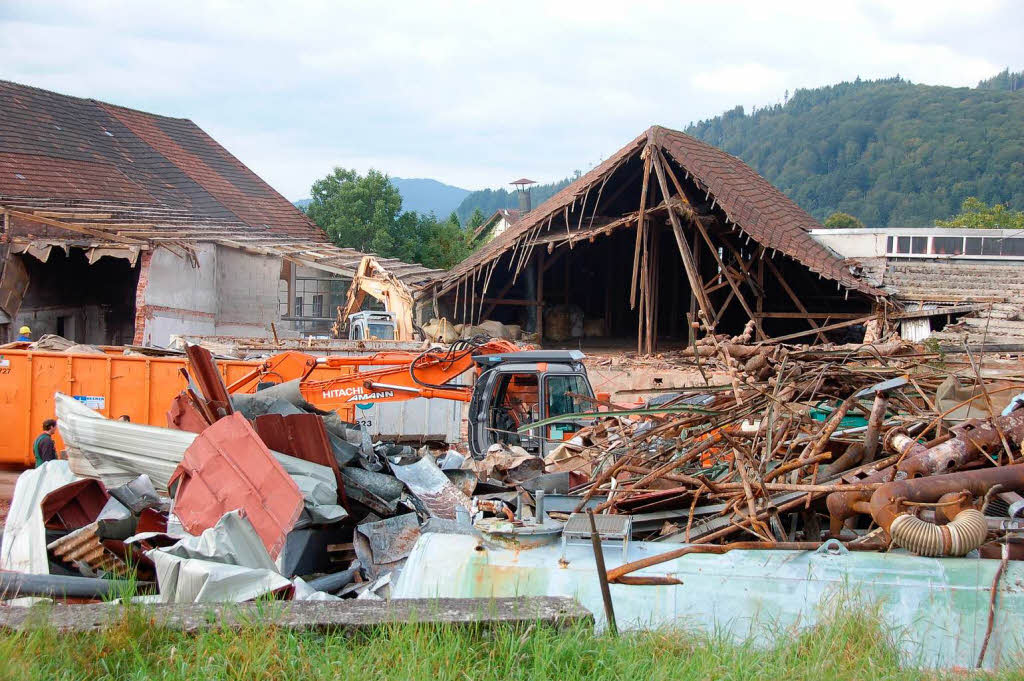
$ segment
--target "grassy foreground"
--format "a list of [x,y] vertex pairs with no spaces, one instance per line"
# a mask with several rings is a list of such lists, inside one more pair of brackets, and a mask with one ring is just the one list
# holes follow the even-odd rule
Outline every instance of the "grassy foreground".
[[[769,650],[681,631],[636,633],[617,638],[594,634],[587,626],[558,631],[544,626],[474,629],[412,624],[383,626],[373,632],[353,635],[296,634],[256,623],[240,632],[210,631],[190,636],[152,627],[142,608],[129,608],[119,625],[100,632],[62,636],[50,629],[0,635],[0,679],[236,679],[240,680],[329,679],[375,680],[508,679],[571,681],[578,679],[628,679],[632,681],[727,679],[743,680],[934,679],[944,675],[899,668],[900,657],[876,619],[869,614],[845,614],[832,619],[828,625],[787,638]],[[1024,670],[1018,667],[988,678],[1021,679]]]

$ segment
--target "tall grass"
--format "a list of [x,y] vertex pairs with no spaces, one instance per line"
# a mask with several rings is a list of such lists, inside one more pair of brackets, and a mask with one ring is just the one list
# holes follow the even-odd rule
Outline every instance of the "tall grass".
[[[576,679],[626,679],[633,681],[728,679],[743,680],[934,679],[942,676],[900,667],[900,657],[876,616],[869,611],[851,609],[828,620],[827,624],[797,635],[783,636],[775,646],[765,649],[746,643],[730,643],[722,637],[667,630],[623,635],[618,639],[595,633],[586,625],[557,630],[545,625],[473,627],[420,624],[393,624],[354,634],[298,634],[273,627],[271,613],[267,622],[249,621],[240,631],[210,630],[189,636],[154,626],[144,606],[129,606],[111,628],[84,634],[62,635],[47,627],[26,632],[0,635],[0,679],[225,679],[282,681],[286,679],[421,680],[528,679],[532,681],[572,681]],[[993,678],[1022,679],[1021,668]]]

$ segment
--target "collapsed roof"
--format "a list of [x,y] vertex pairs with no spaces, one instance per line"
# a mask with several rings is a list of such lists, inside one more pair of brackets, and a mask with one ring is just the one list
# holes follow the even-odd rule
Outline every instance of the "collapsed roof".
[[[824,340],[822,333],[863,324],[886,294],[858,276],[851,264],[814,239],[808,232],[820,226],[813,218],[739,159],[677,131],[654,126],[512,225],[432,284],[432,294],[457,319],[470,324],[496,312],[507,323],[525,323],[530,331],[542,330],[544,310],[554,303],[576,304],[594,323],[603,322],[603,334],[621,337],[627,323],[637,330],[639,351],[652,352],[659,334],[659,320],[672,329],[668,337],[677,338],[685,307],[677,298],[681,276],[690,293],[689,316],[707,329],[739,331],[751,320],[757,340],[784,340],[812,333]],[[560,258],[562,278],[551,280],[551,265]],[[594,245],[583,254],[568,254],[576,245]],[[675,243],[673,248],[659,246],[663,235]],[[543,297],[553,284],[558,300]],[[791,333],[799,326],[810,331]]]
[[[574,211],[576,203],[582,199],[586,209],[595,208],[609,179],[626,161],[639,154],[650,143],[676,162],[723,211],[727,220],[756,242],[796,260],[812,271],[845,287],[872,296],[885,296],[883,292],[855,275],[843,259],[811,237],[808,230],[821,228],[820,224],[781,192],[739,159],[681,132],[658,126],[652,126],[588,173],[560,191],[439,278],[436,285],[439,292],[445,291],[527,239],[534,239],[551,233],[553,218],[566,211]],[[570,242],[590,237],[583,226],[594,227],[582,212],[577,225],[561,225],[557,230]],[[597,231],[605,231],[609,225],[597,224]],[[631,221],[624,221],[614,227],[628,226]],[[586,203],[592,194],[594,203]]]

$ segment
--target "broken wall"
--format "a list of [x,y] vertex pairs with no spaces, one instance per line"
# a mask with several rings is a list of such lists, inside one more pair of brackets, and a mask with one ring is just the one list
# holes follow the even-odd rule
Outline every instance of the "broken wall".
[[244,336],[265,335],[271,323],[279,321],[278,285],[281,263],[280,257],[259,255],[224,246],[205,243],[195,245],[196,263],[191,262],[166,249],[158,248],[143,255],[137,295],[138,312],[135,330],[135,343],[144,344],[167,345],[172,334],[189,335],[221,335]]

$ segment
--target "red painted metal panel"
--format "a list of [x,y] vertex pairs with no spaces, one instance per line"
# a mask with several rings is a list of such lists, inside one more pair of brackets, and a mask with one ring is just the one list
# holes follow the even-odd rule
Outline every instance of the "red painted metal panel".
[[337,482],[338,495],[344,506],[348,506],[342,478],[328,438],[322,417],[315,414],[295,414],[284,416],[277,414],[268,414],[257,417],[253,423],[259,436],[270,449],[314,463],[326,466],[332,469]]
[[44,524],[48,529],[65,530],[69,531],[79,529],[94,522],[109,498],[109,494],[102,482],[94,479],[84,479],[70,483],[51,492],[42,499],[41,506]]
[[276,558],[284,545],[285,536],[293,527],[303,507],[303,497],[297,485],[273,456],[268,448],[241,414],[235,413],[211,425],[189,446],[180,465],[171,477],[170,487],[175,490],[174,512],[188,532],[196,534],[214,526],[224,513],[240,509],[253,525],[272,558]]

